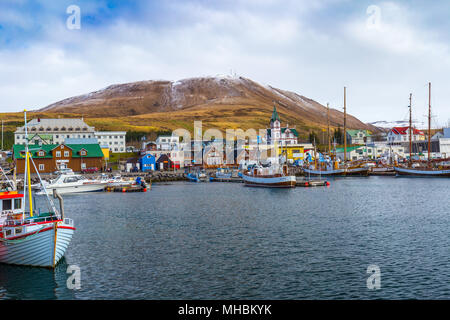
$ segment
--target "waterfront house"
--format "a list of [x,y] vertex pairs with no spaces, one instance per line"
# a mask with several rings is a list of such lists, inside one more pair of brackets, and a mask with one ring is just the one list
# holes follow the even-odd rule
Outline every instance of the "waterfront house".
[[156,169],[159,170],[163,171],[164,170],[168,170],[173,169],[174,166],[172,161],[168,155],[166,154],[161,154],[157,160],[156,163]]
[[[97,168],[99,171],[103,164],[103,153],[99,145],[100,144],[56,144],[46,145],[29,145],[29,149],[37,169],[41,173],[50,173],[62,169],[69,168],[76,172],[79,172],[88,168]],[[13,146],[13,157],[17,169],[17,173],[24,174],[25,156],[25,145],[17,144]],[[31,166],[31,172],[36,173],[34,166]]]
[[179,137],[175,135],[171,136],[158,136],[158,137],[155,142],[157,147],[157,150],[165,151],[178,150],[179,148]]
[[372,136],[369,130],[346,130],[347,139],[347,143],[351,145],[361,145],[372,142]]
[[139,160],[140,166],[142,172],[152,171],[156,170],[156,159],[154,155],[150,154],[146,154],[142,156],[141,156]]
[[[410,133],[409,132],[409,127],[393,127],[389,132],[387,136],[387,142],[390,144],[399,144],[403,142],[408,142]],[[415,128],[412,128],[412,141],[421,141],[425,140],[425,136],[424,132]]]

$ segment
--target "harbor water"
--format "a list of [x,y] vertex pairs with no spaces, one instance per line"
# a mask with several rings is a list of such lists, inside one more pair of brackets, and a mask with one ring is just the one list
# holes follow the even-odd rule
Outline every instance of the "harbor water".
[[[250,188],[236,183],[200,183],[178,182],[153,185],[151,190],[145,193],[91,193],[64,196],[66,216],[74,219],[77,230],[63,260],[55,270],[4,265],[0,265],[0,299],[450,299],[450,180],[435,178],[368,177],[364,178],[335,178],[329,187],[282,189]],[[77,290],[67,289],[68,266],[79,266],[81,288]],[[367,267],[374,264],[380,268],[380,289],[369,289]],[[45,202],[39,197],[36,202]]]

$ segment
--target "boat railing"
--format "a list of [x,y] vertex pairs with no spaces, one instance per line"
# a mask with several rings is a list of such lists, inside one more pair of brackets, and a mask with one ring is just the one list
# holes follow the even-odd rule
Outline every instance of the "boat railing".
[[53,215],[54,216],[44,217],[38,217],[34,218],[20,219],[6,220],[3,225],[4,226],[14,226],[28,224],[46,222],[51,222],[59,219],[58,217]]

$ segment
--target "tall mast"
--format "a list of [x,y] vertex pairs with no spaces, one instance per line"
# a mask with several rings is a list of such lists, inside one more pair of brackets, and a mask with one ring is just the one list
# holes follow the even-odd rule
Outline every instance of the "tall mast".
[[328,144],[328,151],[330,158],[331,156],[331,148],[330,131],[330,127],[329,110],[329,103],[327,103],[327,128]]
[[347,145],[346,128],[346,87],[344,87],[344,164],[346,163],[347,159]]
[[429,106],[428,125],[428,164],[430,167],[431,161],[430,163],[431,159],[431,82],[429,82]]
[[412,93],[410,93],[410,99],[409,97],[410,102],[409,107],[410,111],[409,124],[409,137],[410,153],[410,157],[409,162],[411,167],[412,161]]

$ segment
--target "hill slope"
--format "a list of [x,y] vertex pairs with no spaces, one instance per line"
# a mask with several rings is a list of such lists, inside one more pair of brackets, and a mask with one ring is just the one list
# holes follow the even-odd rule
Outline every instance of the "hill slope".
[[[327,125],[327,108],[313,100],[296,93],[262,85],[243,77],[236,78],[222,77],[207,77],[186,79],[175,82],[167,81],[144,81],[113,85],[101,90],[63,100],[50,105],[37,112],[75,114],[84,116],[88,123],[95,125],[99,129],[123,128],[137,127],[144,131],[161,130],[172,130],[180,127],[192,129],[194,120],[202,120],[204,127],[215,127],[223,130],[227,128],[267,128],[275,101],[283,124],[296,125],[299,132],[304,133],[323,128]],[[352,116],[348,115],[347,124],[349,128],[359,128],[377,131],[376,127],[365,124]],[[343,113],[334,109],[330,109],[330,122],[333,127],[343,126]]]

